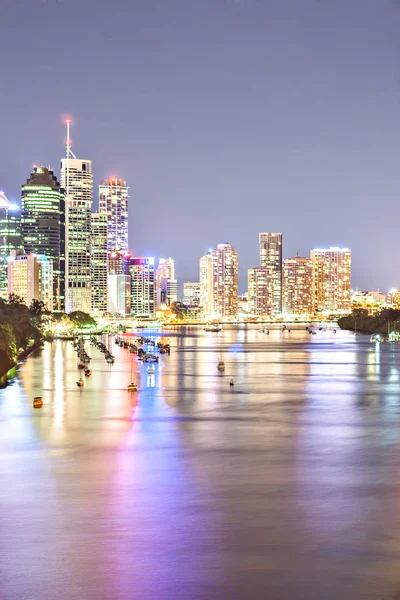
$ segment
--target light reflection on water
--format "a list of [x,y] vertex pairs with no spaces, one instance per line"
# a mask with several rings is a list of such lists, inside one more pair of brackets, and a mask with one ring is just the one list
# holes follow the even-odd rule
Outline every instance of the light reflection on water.
[[[383,600],[399,590],[400,531],[398,525],[400,489],[400,402],[399,385],[400,347],[393,344],[374,344],[364,337],[326,331],[311,337],[303,330],[259,332],[257,327],[227,327],[218,335],[194,327],[166,332],[172,344],[171,356],[162,356],[153,375],[127,351],[114,346],[116,365],[108,366],[102,355],[88,344],[92,373],[82,390],[77,389],[77,359],[70,342],[47,344],[40,355],[30,357],[11,386],[0,392],[1,537],[0,548],[1,598],[84,599],[188,599],[341,598]],[[33,411],[33,395],[43,395],[44,409]],[[128,393],[126,387],[132,378],[140,385],[138,393]],[[216,367],[221,354],[227,366],[222,375]],[[236,384],[232,391],[227,383],[232,376]]]

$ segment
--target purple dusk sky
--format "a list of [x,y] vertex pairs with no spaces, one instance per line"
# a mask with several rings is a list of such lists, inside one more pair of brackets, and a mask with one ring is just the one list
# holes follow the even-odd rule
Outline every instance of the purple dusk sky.
[[247,268],[258,264],[258,232],[281,231],[284,237],[284,256],[307,255],[312,247],[347,246],[353,250],[353,285],[367,289],[400,287],[398,227],[400,220],[400,3],[391,0],[2,0],[0,16],[1,64],[0,121],[0,186],[12,200],[19,200],[19,190],[34,163],[51,164],[58,175],[64,140],[62,115],[73,115],[73,150],[78,157],[92,159],[96,188],[102,178],[116,173],[130,184],[130,246],[135,255],[175,256],[179,281],[198,279],[198,258],[216,243],[229,241],[239,253],[241,291],[246,289]]

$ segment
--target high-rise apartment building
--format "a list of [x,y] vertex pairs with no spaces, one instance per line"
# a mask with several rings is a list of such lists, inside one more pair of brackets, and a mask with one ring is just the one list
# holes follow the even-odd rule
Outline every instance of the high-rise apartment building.
[[274,313],[273,297],[270,296],[271,290],[271,279],[272,277],[271,270],[265,267],[256,267],[248,269],[248,310],[249,314],[263,317],[266,316],[272,316]]
[[36,255],[33,254],[17,255],[14,250],[8,264],[8,295],[14,294],[22,298],[24,304],[29,306],[33,300],[42,300],[42,271],[41,264]]
[[22,245],[20,226],[20,210],[18,206],[14,205],[10,202],[2,191],[0,191],[0,298],[7,299],[8,295],[7,272],[8,260],[13,250],[21,249]]
[[200,307],[200,282],[183,282],[183,302],[186,306],[191,307]]
[[268,279],[270,283],[270,287],[268,295],[272,304],[274,317],[282,312],[282,233],[259,233],[259,240],[260,262],[261,267],[269,269],[269,275]]
[[92,164],[90,160],[77,159],[72,152],[68,126],[67,133],[67,156],[61,160],[61,184],[66,194],[66,266],[65,270],[66,288],[66,312],[72,312],[78,310],[91,313],[91,214],[93,183],[92,170]]
[[158,266],[156,270],[155,278],[156,288],[156,305],[165,304],[169,305],[173,302],[177,302],[177,282],[175,278],[175,269],[174,260],[171,258],[160,258]]
[[91,220],[91,295],[92,293],[91,308],[93,313],[101,315],[107,312],[107,218],[107,214],[97,213],[92,213]]
[[287,314],[309,314],[313,312],[313,297],[312,293],[313,287],[313,261],[310,259],[297,256],[293,258],[284,259],[283,264],[283,311]]
[[21,227],[24,250],[27,254],[32,253],[46,256],[52,262],[53,278],[53,309],[57,311],[64,310],[65,302],[65,198],[64,191],[53,172],[49,168],[36,166],[21,190]]
[[46,256],[38,254],[39,255],[35,255],[40,264],[41,274],[41,300],[47,310],[52,311],[54,304],[54,282],[53,261]]
[[129,270],[131,289],[131,313],[134,315],[140,315],[153,316],[155,311],[155,279],[154,258],[150,257],[131,257],[129,260]]
[[237,315],[238,305],[238,257],[236,252],[229,243],[218,244],[215,254],[215,263],[213,273],[214,310],[215,314],[221,317],[233,317]]
[[347,248],[330,247],[329,249],[315,249],[311,251],[311,259],[313,263],[313,298],[314,310],[338,312],[350,310],[351,306],[350,293],[351,271],[351,251]]
[[129,189],[124,180],[113,177],[102,181],[99,187],[99,212],[107,215],[108,224],[107,231],[107,250],[110,251],[117,249],[124,251],[128,251],[128,209]]
[[215,252],[210,250],[209,252],[200,258],[200,283],[199,281],[200,289],[200,306],[205,316],[213,316],[214,312],[214,276]]

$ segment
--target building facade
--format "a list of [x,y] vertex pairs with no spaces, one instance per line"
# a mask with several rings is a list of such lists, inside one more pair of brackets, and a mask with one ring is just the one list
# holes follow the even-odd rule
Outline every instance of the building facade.
[[220,317],[236,317],[238,309],[238,257],[236,252],[229,243],[218,244],[215,254],[213,276],[214,314]]
[[50,311],[53,311],[54,301],[54,282],[53,261],[44,255],[35,255],[40,264],[41,274],[41,300],[44,304],[45,308]]
[[53,310],[58,311],[64,310],[65,304],[65,194],[53,172],[49,168],[36,166],[21,190],[21,229],[25,254],[33,253],[46,256],[52,262],[53,276]]
[[153,316],[155,311],[155,280],[154,257],[131,257],[129,260],[129,266],[128,268],[130,277],[131,297],[131,314],[137,316]]
[[113,177],[102,181],[99,187],[99,212],[107,215],[107,251],[117,249],[124,251],[128,251],[128,210],[129,188],[124,180]]
[[200,307],[200,282],[183,282],[183,302],[186,306],[191,307]]
[[313,312],[313,261],[310,259],[297,256],[293,258],[284,259],[283,264],[283,311],[287,314],[309,314]]
[[273,315],[276,316],[282,313],[282,233],[259,233],[260,266],[268,269],[270,286],[268,293],[273,309]]
[[13,250],[22,250],[22,244],[20,216],[20,211],[19,207],[11,203],[2,191],[0,191],[0,298],[7,299],[8,295],[7,270],[8,264],[8,260]]
[[200,271],[199,275],[200,297],[200,307],[204,315],[207,316],[212,317],[214,312],[214,279],[215,257],[215,252],[210,250],[209,252],[200,258]]
[[107,215],[100,213],[92,213],[91,220],[91,296],[91,307],[92,313],[101,315],[107,312],[107,278],[108,274],[107,267]]
[[130,315],[131,311],[131,290],[130,275],[118,274],[108,274],[108,281],[107,311],[112,314],[117,314],[124,317]]
[[67,157],[61,160],[61,184],[66,194],[66,255],[65,282],[66,312],[71,312],[79,310],[90,313],[92,300],[91,293],[91,215],[93,182],[91,161],[78,159],[67,154]]
[[271,291],[271,270],[264,267],[256,267],[248,269],[248,312],[250,315],[263,317],[267,316],[271,317],[274,313],[273,297],[270,295]]
[[42,280],[41,276],[42,272],[41,264],[36,255],[32,254],[17,255],[14,250],[8,264],[8,295],[14,294],[20,297],[25,305],[29,306],[33,300],[42,300]]
[[175,266],[173,258],[160,258],[159,261],[155,276],[156,294],[156,305],[165,304],[169,305],[173,302],[177,302],[177,282],[175,278]]
[[314,310],[319,311],[329,311],[336,312],[349,311],[351,307],[350,288],[351,290],[351,251],[347,248],[332,247],[327,249],[315,249],[311,251],[311,258],[313,265],[313,300]]

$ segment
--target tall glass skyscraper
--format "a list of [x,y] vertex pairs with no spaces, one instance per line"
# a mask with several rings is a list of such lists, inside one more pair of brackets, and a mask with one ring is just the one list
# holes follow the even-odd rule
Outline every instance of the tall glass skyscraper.
[[91,264],[92,282],[91,280],[92,303],[92,312],[96,314],[104,314],[107,310],[107,215],[99,213],[92,213],[91,222],[91,247],[92,251]]
[[33,253],[46,256],[52,262],[53,268],[53,310],[64,310],[65,280],[65,198],[64,191],[53,172],[47,168],[37,166],[33,171],[21,191],[21,226],[24,250],[27,255]]
[[270,304],[272,304],[272,314],[275,316],[282,313],[282,233],[259,233],[260,266],[268,270],[267,278],[269,285],[268,295]]
[[128,209],[129,189],[124,180],[113,177],[102,181],[99,187],[99,212],[107,215],[108,224],[107,227],[107,249],[110,251],[115,249],[124,251],[128,251]]
[[92,172],[92,164],[90,160],[83,160],[68,156],[61,160],[61,183],[66,193],[66,266],[65,270],[66,288],[66,312],[72,312],[78,310],[91,313],[91,216],[93,181]]
[[131,311],[133,315],[140,315],[153,316],[155,309],[155,293],[154,284],[155,274],[153,257],[131,257],[129,260],[129,271],[131,286]]
[[8,299],[7,271],[8,259],[12,250],[17,250],[22,247],[22,243],[20,225],[20,208],[10,202],[3,192],[0,190],[0,298]]

